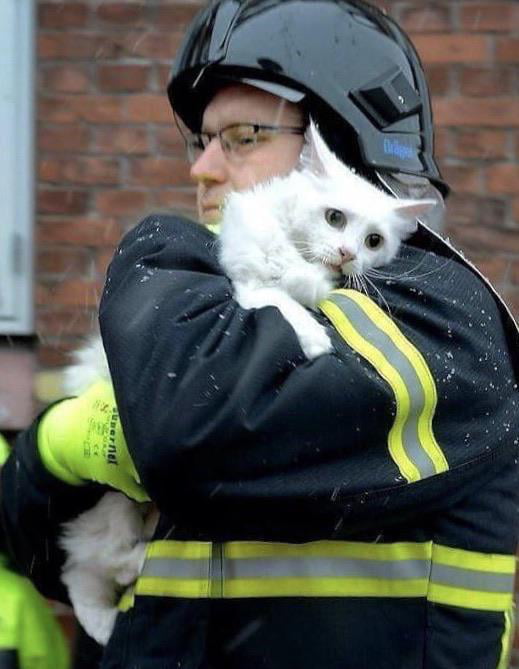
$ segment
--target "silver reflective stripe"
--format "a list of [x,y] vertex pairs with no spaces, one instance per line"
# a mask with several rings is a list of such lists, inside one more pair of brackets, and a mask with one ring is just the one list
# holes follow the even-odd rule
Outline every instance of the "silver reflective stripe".
[[403,444],[407,455],[419,471],[422,479],[437,474],[436,469],[432,460],[424,449],[419,436],[418,427],[418,420],[424,408],[426,400],[422,385],[415,370],[406,357],[397,347],[387,334],[378,328],[373,322],[355,302],[338,293],[332,293],[328,299],[337,305],[360,334],[381,352],[400,375],[407,389],[410,399],[410,409],[408,418],[403,429]]
[[501,574],[438,564],[434,564],[432,571],[431,578],[431,583],[470,590],[498,593],[508,593],[513,590],[514,578],[514,574]]
[[300,558],[224,559],[224,574],[226,579],[286,578],[348,578],[388,580],[404,580],[427,579],[430,569],[430,560],[402,560],[394,561],[361,559],[304,557]]

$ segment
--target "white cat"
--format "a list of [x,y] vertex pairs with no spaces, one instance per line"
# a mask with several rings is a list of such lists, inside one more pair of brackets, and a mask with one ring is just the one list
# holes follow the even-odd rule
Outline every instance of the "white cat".
[[[311,124],[299,169],[246,192],[230,194],[225,206],[221,228],[219,252],[222,267],[233,282],[236,299],[243,308],[277,307],[294,329],[308,358],[312,359],[331,350],[331,343],[325,330],[304,307],[314,309],[345,276],[361,275],[369,269],[389,263],[397,254],[401,241],[415,230],[417,217],[436,205],[434,200],[396,200],[359,177],[337,159]],[[107,493],[95,507],[65,525],[62,544],[68,556],[62,575],[79,621],[90,635],[103,645],[108,641],[117,613],[117,591],[137,578],[143,563],[146,539],[150,538],[157,517],[149,517],[149,505],[138,505],[119,493]],[[100,377],[110,379],[101,339],[93,339],[91,344],[77,354],[77,364],[69,368],[66,375],[68,392],[79,393]]]
[[[87,633],[99,643],[105,645],[110,637],[118,611],[117,601],[124,588],[135,581],[141,570],[145,557],[146,543],[152,536],[157,518],[151,504],[137,504],[121,493],[111,492],[104,495],[96,505],[73,520],[64,524],[60,544],[67,556],[62,572],[61,579],[66,586],[76,617]],[[87,345],[75,354],[76,363],[65,370],[64,379],[64,390],[71,395],[79,394],[100,378],[111,380],[101,338],[95,335]]]
[[276,306],[294,329],[306,356],[312,359],[331,350],[331,342],[325,330],[304,307],[314,309],[344,277],[363,275],[367,270],[390,263],[397,255],[401,242],[416,230],[416,219],[436,205],[435,200],[397,200],[360,177],[342,163],[329,149],[311,121],[308,131],[300,168],[245,192],[231,194],[227,199],[221,224],[220,263],[233,284],[236,299],[244,309]]

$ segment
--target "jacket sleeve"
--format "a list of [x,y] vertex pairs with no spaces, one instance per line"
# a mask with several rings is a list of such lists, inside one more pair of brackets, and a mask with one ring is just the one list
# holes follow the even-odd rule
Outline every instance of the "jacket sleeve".
[[[230,528],[246,519],[250,535],[277,532],[294,537],[327,535],[340,524],[353,532],[368,529],[371,518],[386,524],[445,505],[477,485],[512,452],[511,442],[497,437],[491,442],[477,439],[462,448],[449,437],[449,428],[469,390],[478,401],[478,410],[493,410],[470,379],[455,375],[463,386],[443,400],[438,439],[445,465],[414,480],[406,478],[387,442],[399,414],[398,399],[383,374],[331,329],[336,351],[309,362],[303,355],[294,332],[276,309],[243,310],[232,298],[232,287],[218,266],[215,236],[194,223],[167,217],[149,217],[124,239],[111,264],[101,305],[100,322],[125,435],[144,487],[161,509],[200,528],[220,524]],[[445,337],[442,318],[445,303],[431,298],[425,318],[421,302],[409,308],[389,284],[385,297],[390,308],[399,301],[399,323],[428,353],[432,367]],[[474,343],[462,311],[452,324],[456,346],[474,346],[468,364],[489,344]],[[498,401],[498,410],[509,413],[515,394],[507,384]],[[496,307],[487,296],[498,338],[504,339]],[[511,373],[507,356],[497,359],[502,377]],[[482,363],[489,374],[495,359]],[[304,516],[306,529],[297,534]]]
[[28,576],[42,594],[50,598],[62,601],[68,601],[65,589],[59,580],[64,555],[58,544],[61,523],[71,519],[95,504],[102,493],[99,486],[71,486],[58,480],[45,469],[38,454],[37,443],[37,431],[40,418],[36,418],[30,428],[20,433],[13,448],[0,473],[0,498],[1,532],[0,541],[2,548],[10,557],[15,567],[22,573]]

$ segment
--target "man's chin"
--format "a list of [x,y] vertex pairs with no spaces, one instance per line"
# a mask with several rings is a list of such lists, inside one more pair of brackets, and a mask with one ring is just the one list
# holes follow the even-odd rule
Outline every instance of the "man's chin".
[[214,225],[220,223],[222,216],[222,211],[218,208],[210,208],[204,210],[200,213],[199,220],[203,225]]

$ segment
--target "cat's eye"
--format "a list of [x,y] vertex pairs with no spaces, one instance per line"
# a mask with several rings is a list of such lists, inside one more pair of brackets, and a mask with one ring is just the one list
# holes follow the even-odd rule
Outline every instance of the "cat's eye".
[[365,242],[366,245],[369,249],[374,250],[380,247],[383,243],[383,238],[380,234],[372,233],[366,237]]
[[342,228],[346,225],[347,221],[345,214],[341,211],[336,209],[328,209],[325,213],[325,218],[328,224],[335,228]]

